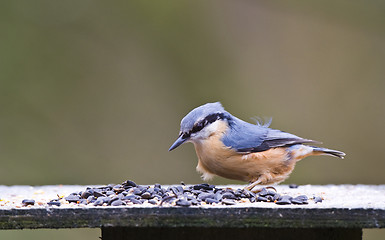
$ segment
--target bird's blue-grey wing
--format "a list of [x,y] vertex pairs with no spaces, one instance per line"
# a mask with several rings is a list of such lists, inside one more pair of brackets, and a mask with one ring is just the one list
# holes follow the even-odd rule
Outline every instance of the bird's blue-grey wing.
[[302,138],[295,135],[278,130],[268,128],[267,126],[256,125],[245,122],[239,119],[235,118],[234,122],[230,123],[230,127],[228,131],[223,137],[222,141],[226,146],[236,150],[238,152],[243,153],[258,152],[265,151],[271,148],[289,146],[297,144],[308,143],[319,143],[317,141]]

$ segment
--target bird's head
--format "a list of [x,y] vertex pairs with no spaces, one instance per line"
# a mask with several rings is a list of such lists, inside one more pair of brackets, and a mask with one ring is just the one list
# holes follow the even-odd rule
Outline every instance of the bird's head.
[[185,142],[192,142],[202,140],[208,138],[211,134],[217,130],[217,125],[215,124],[219,121],[228,121],[232,115],[225,111],[220,102],[216,102],[214,103],[208,103],[198,107],[194,109],[190,112],[182,119],[181,123],[179,136],[177,140],[172,145],[169,150],[170,151],[176,148]]

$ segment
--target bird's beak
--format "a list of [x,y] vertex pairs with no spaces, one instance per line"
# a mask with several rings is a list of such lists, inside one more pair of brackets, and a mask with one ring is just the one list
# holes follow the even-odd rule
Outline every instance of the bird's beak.
[[183,138],[182,135],[183,137],[182,133],[178,138],[172,145],[169,149],[168,151],[171,151],[176,148],[182,144],[189,139],[187,138]]

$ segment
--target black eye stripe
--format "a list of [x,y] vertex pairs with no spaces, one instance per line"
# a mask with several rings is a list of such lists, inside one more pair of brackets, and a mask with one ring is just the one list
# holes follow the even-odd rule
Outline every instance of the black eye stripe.
[[194,125],[193,129],[187,134],[190,135],[192,134],[190,133],[195,133],[200,131],[201,130],[206,126],[214,122],[219,119],[224,119],[226,118],[224,114],[225,113],[214,113],[216,114],[211,114],[207,116],[202,120],[201,121]]
[[[206,126],[220,119],[228,119],[230,118],[223,113],[215,113],[207,116],[203,119],[194,125],[192,129],[188,132],[184,132],[180,133],[180,136],[184,139],[188,138],[192,135],[191,134],[198,132],[204,128]],[[230,121],[229,124],[231,124]]]
[[190,137],[191,133],[183,133],[181,134],[182,138],[182,139],[186,139],[186,138]]

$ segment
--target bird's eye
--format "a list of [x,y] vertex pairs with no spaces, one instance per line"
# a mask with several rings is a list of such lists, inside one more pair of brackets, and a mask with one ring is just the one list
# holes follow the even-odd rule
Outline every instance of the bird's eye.
[[180,134],[182,137],[182,139],[184,139],[188,138],[190,134],[188,133],[182,133]]
[[207,121],[202,121],[197,123],[196,123],[192,129],[191,132],[194,133],[195,133],[203,129],[207,123]]

